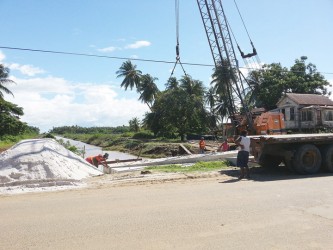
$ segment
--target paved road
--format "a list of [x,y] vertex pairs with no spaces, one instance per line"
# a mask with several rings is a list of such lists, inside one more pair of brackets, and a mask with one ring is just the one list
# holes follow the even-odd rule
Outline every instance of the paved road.
[[333,243],[333,176],[327,175],[308,178],[290,175],[283,172],[263,173],[253,173],[253,180],[236,181],[233,176],[220,175],[212,178],[191,179],[157,183],[140,183],[121,186],[108,185],[104,175],[103,183],[86,189],[49,193],[43,193],[8,196],[0,196],[0,219],[1,223],[0,242],[0,249],[205,249],[332,249]]

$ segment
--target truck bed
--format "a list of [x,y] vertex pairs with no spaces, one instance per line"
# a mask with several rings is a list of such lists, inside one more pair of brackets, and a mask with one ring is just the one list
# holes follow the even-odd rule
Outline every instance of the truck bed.
[[286,143],[308,142],[332,142],[333,144],[333,133],[323,133],[321,134],[295,134],[275,135],[260,135],[248,136],[252,139],[251,140],[255,142],[259,142],[267,144]]

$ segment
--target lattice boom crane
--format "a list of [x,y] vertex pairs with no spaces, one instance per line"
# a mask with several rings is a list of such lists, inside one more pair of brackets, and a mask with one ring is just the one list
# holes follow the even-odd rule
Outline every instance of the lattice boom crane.
[[221,66],[228,67],[227,73],[229,71],[231,81],[224,84],[227,84],[226,88],[229,100],[230,107],[228,107],[229,116],[234,117],[237,112],[236,106],[240,104],[243,108],[246,114],[249,127],[252,128],[253,124],[252,118],[250,117],[250,113],[244,100],[245,94],[244,85],[238,62],[236,56],[232,40],[230,33],[229,26],[222,4],[222,0],[197,0],[198,5],[209,43],[214,62],[216,67]]

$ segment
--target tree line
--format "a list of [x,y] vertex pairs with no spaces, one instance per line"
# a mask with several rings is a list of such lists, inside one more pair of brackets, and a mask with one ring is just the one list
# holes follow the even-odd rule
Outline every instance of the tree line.
[[[141,70],[137,69],[137,66],[129,60],[124,62],[116,73],[118,78],[123,78],[121,85],[125,90],[134,89],[139,93],[139,100],[148,105],[150,111],[145,114],[140,125],[146,129],[151,130],[156,136],[171,137],[179,137],[184,140],[187,134],[202,134],[219,129],[222,123],[235,112],[241,114],[245,112],[242,105],[235,105],[230,97],[234,95],[232,79],[233,70],[226,61],[222,62],[213,69],[212,80],[209,88],[206,88],[201,81],[193,79],[190,75],[185,75],[178,79],[174,77],[170,77],[165,84],[165,90],[159,90],[156,83],[158,79],[148,74],[143,74]],[[330,95],[327,88],[331,86],[327,80],[317,70],[315,65],[311,63],[306,63],[306,58],[302,57],[300,59],[296,59],[294,65],[289,68],[284,67],[279,63],[265,64],[260,69],[251,71],[246,77],[247,87],[243,90],[245,104],[250,110],[253,108],[264,108],[268,110],[276,108],[276,104],[283,94],[288,93],[296,93],[326,95]],[[138,118],[134,118],[129,122],[137,128],[139,122]]]
[[[183,140],[189,134],[204,134],[220,128],[221,125],[235,110],[240,113],[245,112],[241,105],[231,108],[233,104],[230,100],[232,81],[231,77],[232,69],[223,61],[213,69],[212,80],[209,87],[205,87],[202,81],[196,80],[189,75],[185,75],[180,78],[170,77],[165,84],[165,90],[160,90],[157,86],[157,78],[149,74],[144,74],[129,60],[124,62],[116,73],[118,78],[123,78],[121,85],[125,90],[136,90],[139,95],[139,99],[150,108],[141,121],[136,117],[129,121],[129,126],[109,127],[98,127],[86,128],[78,126],[66,126],[54,128],[50,132],[58,134],[71,133],[122,133],[130,131],[137,131],[141,128],[152,131],[155,136],[171,138],[179,137]],[[260,69],[251,71],[246,78],[248,85],[244,92],[246,105],[249,109],[262,107],[268,110],[276,108],[276,104],[284,93],[301,93],[325,95],[330,95],[328,89],[331,85],[317,70],[315,64],[307,63],[303,57],[300,59],[296,59],[294,65],[288,69],[279,63],[265,64]],[[20,117],[24,115],[23,108],[4,100],[4,93],[14,95],[5,85],[15,82],[9,79],[9,69],[0,64],[0,136],[7,135],[16,135],[26,133],[39,133],[39,129],[31,126],[21,121]]]
[[13,103],[4,100],[4,93],[14,95],[5,85],[11,83],[15,83],[9,78],[9,69],[0,63],[0,137],[7,135],[14,135],[12,136],[30,133],[33,134],[39,134],[39,128],[30,126],[26,123],[21,121],[20,117],[24,115],[23,108]]
[[49,132],[49,133],[61,135],[68,134],[120,134],[125,133],[130,131],[129,127],[127,126],[107,127],[83,127],[75,125],[76,126],[67,126],[53,127]]

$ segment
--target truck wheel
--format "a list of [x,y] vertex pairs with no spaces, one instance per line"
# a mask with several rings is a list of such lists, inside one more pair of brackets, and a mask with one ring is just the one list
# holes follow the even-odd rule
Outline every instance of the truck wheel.
[[314,145],[310,144],[306,144],[301,146],[297,149],[293,159],[292,164],[296,171],[301,174],[313,174],[317,172],[320,168],[322,160],[321,155],[319,149]]
[[273,168],[277,167],[281,164],[282,160],[281,157],[268,155],[263,155],[259,161],[259,164],[264,167],[267,168]]
[[322,151],[322,164],[325,170],[330,171],[328,172],[333,172],[333,145],[329,145],[331,146],[326,146]]

